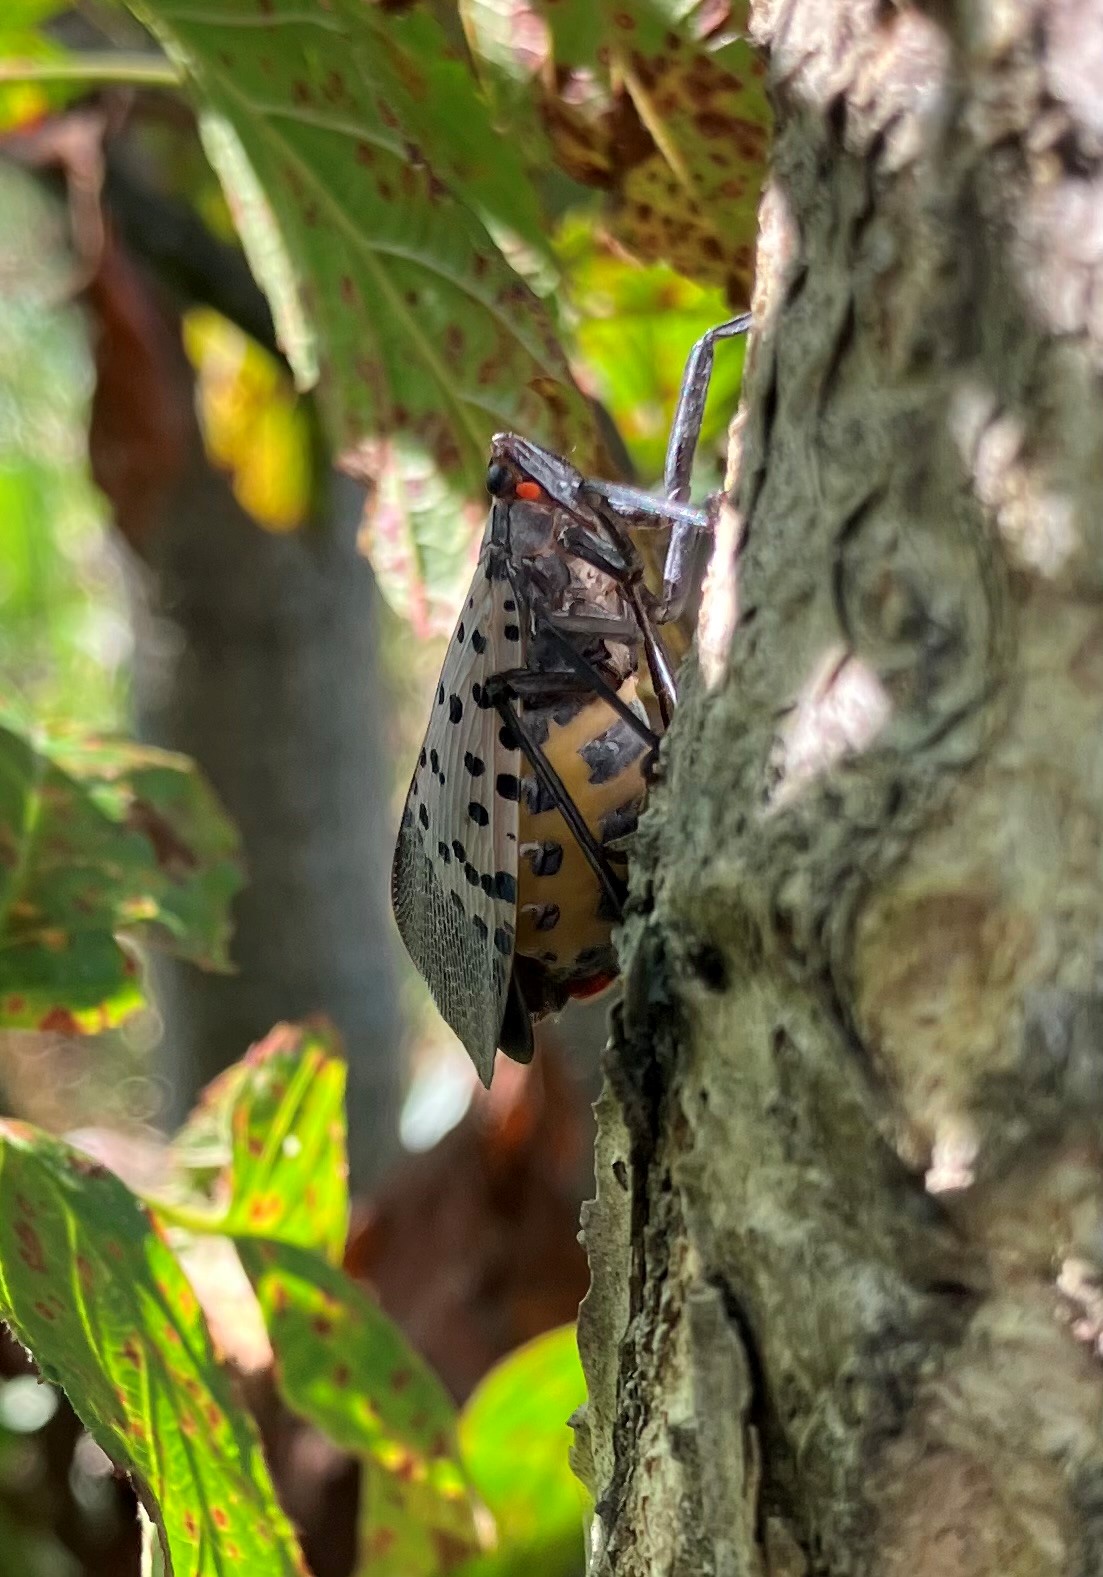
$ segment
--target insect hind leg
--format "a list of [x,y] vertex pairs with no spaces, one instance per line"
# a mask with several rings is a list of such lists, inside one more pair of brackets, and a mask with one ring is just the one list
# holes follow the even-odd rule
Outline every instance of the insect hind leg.
[[510,675],[502,674],[490,680],[487,687],[492,702],[503,721],[511,730],[537,778],[566,822],[587,862],[592,869],[618,918],[622,917],[627,891],[626,885],[613,869],[604,851],[589,828],[566,787],[539,745],[526,728],[514,703],[514,694]]

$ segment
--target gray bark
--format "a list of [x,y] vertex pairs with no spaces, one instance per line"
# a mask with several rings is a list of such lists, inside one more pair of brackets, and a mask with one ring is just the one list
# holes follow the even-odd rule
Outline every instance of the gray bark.
[[579,1330],[590,1395],[575,1454],[597,1497],[592,1573],[843,1574],[867,1577],[1092,1577],[1103,1570],[1103,1380],[1098,1363],[1103,1005],[1101,986],[1103,799],[1103,477],[1103,4],[1098,0],[963,0],[924,8],[865,0],[780,0],[757,9],[779,116],[774,171],[762,212],[757,329],[733,451],[739,475],[719,538],[693,672],[641,835],[624,946],[626,984],[601,1099],[597,1198],[585,1219],[593,1282]]
[[144,543],[145,561],[134,576],[136,645],[134,689],[141,737],[188,754],[200,763],[241,833],[248,881],[234,905],[233,975],[210,975],[174,961],[155,965],[156,996],[164,1021],[162,1056],[177,1120],[186,1114],[198,1090],[278,1021],[325,1011],[342,1032],[349,1060],[350,1173],[355,1187],[367,1187],[396,1153],[402,1026],[396,992],[394,938],[388,899],[390,786],[375,651],[378,599],[370,569],[355,547],[361,490],[349,481],[333,477],[315,522],[285,537],[263,531],[235,504],[227,481],[206,464],[194,433],[191,460]]

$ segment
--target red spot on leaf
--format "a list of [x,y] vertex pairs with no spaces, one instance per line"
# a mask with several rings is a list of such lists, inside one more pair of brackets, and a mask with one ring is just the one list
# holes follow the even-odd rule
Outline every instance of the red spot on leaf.
[[212,1519],[217,1527],[224,1530],[229,1524],[229,1519],[224,1509],[215,1505],[211,1510]]
[[41,1318],[48,1322],[52,1323],[57,1318],[55,1311],[50,1305],[45,1302],[40,1300],[35,1302],[34,1308]]
[[66,1008],[59,1006],[54,1006],[39,1020],[38,1029],[45,1031],[75,1035],[80,1033],[80,1025],[72,1013]]
[[24,1011],[26,1004],[25,1000],[22,996],[16,995],[11,995],[6,999],[5,1006],[6,1012],[11,1015],[17,1015]]
[[350,1378],[350,1371],[347,1364],[341,1363],[333,1370],[333,1379],[336,1386],[343,1389],[348,1385]]
[[447,1571],[465,1563],[472,1555],[472,1545],[458,1539],[439,1529],[434,1529],[431,1534],[432,1541],[436,1554],[439,1571]]
[[32,1272],[43,1273],[46,1269],[45,1257],[41,1241],[33,1227],[26,1221],[18,1221],[15,1226],[15,1231],[19,1244],[20,1257]]
[[320,1336],[327,1337],[332,1333],[333,1327],[333,1322],[323,1315],[317,1315],[311,1322],[313,1331]]
[[129,1363],[136,1367],[140,1367],[142,1360],[142,1353],[133,1338],[129,1338],[120,1351],[120,1356]]
[[367,1541],[367,1552],[370,1557],[379,1558],[385,1555],[393,1547],[397,1536],[394,1529],[385,1527],[376,1527]]
[[183,1524],[186,1532],[190,1538],[195,1539],[198,1534],[198,1525],[194,1516],[190,1511],[184,1513],[183,1520]]
[[406,1367],[392,1372],[389,1378],[390,1387],[396,1392],[401,1393],[411,1383],[413,1376],[412,1371]]

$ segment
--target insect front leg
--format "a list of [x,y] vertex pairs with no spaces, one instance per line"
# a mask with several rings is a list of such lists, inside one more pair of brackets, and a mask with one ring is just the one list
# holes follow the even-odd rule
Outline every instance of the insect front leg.
[[627,525],[670,525],[671,533],[664,571],[663,595],[653,611],[656,623],[668,622],[681,616],[697,579],[698,558],[702,540],[714,530],[716,508],[696,509],[688,504],[692,474],[714,362],[715,345],[722,340],[743,334],[751,327],[752,315],[746,312],[711,329],[696,342],[687,359],[671,429],[664,467],[664,499],[656,499],[633,488],[601,482],[587,482],[582,490],[585,497],[602,502]]
[[[699,441],[707,395],[712,376],[715,344],[721,340],[742,335],[752,326],[752,314],[743,313],[721,324],[706,333],[692,348],[685,367],[668,443],[664,472],[664,489],[667,499],[673,503],[684,503],[689,497],[693,462]],[[684,609],[695,582],[701,537],[698,530],[674,520],[664,570],[662,613],[663,620],[676,619]],[[715,520],[710,519],[710,531]]]

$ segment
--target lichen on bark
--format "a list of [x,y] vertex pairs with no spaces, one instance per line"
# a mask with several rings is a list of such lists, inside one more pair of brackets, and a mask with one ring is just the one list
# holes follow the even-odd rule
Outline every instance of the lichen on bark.
[[584,1221],[594,1282],[579,1327],[591,1401],[578,1435],[596,1500],[590,1572],[905,1577],[1088,1577],[1103,1570],[1103,1386],[1100,1368],[1103,844],[1103,391],[1103,4],[1098,0],[966,0],[924,7],[867,0],[784,0],[758,7],[753,27],[769,58],[778,139],[761,221],[755,336],[733,449],[733,492],[707,587],[698,651],[640,838],[622,947],[627,984],[608,1053],[595,1200]]

